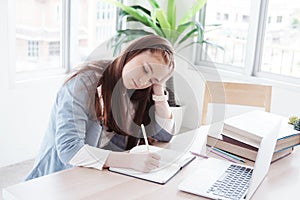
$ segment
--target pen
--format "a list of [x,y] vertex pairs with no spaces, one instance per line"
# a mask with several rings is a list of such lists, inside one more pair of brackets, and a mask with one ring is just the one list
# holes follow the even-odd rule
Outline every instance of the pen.
[[202,158],[208,159],[209,157],[201,154],[190,151],[191,154]]
[[221,150],[221,149],[216,148],[214,147],[213,149],[228,156],[241,162],[245,163],[246,162],[242,159],[236,156]]
[[226,156],[226,155],[219,152],[213,149],[214,148],[206,147],[210,150],[209,151],[221,157],[234,163],[237,163],[237,161],[228,156]]
[[144,138],[147,149],[148,153],[150,151],[149,148],[149,143],[148,142],[146,133],[145,128],[143,124],[141,124],[142,131],[143,137]]

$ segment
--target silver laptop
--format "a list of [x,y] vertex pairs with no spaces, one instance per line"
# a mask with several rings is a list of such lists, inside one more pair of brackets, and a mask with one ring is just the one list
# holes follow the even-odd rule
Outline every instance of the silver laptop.
[[272,157],[277,139],[277,135],[279,130],[279,124],[263,138],[260,144],[254,167],[233,163],[229,161],[210,158],[201,160],[196,172],[190,175],[179,184],[178,189],[190,193],[213,199],[228,200],[233,200],[250,199],[265,177],[269,169]]

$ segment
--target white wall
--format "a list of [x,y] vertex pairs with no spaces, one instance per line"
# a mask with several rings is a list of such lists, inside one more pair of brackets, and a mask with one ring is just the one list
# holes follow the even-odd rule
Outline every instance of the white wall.
[[0,22],[1,26],[0,37],[0,57],[1,61],[0,74],[0,92],[1,90],[0,110],[0,167],[15,163],[32,158],[37,154],[40,144],[42,138],[48,122],[48,118],[55,95],[58,88],[62,82],[62,76],[47,78],[42,78],[38,80],[21,83],[16,83],[14,80],[14,68],[13,51],[14,47],[11,43],[11,37],[14,37],[14,33],[11,33],[8,25],[8,1],[0,1]]

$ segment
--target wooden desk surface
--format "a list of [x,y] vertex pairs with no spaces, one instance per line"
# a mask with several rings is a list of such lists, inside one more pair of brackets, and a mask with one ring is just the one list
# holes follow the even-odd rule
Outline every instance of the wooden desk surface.
[[[183,169],[165,185],[161,185],[145,181],[114,173],[107,170],[99,171],[99,170],[77,167],[25,182],[3,189],[3,198],[7,200],[15,199],[52,199],[50,200],[68,199],[144,199],[142,200],[153,199],[207,199],[198,196],[182,192],[177,189],[178,184],[188,175],[196,169],[198,162],[201,158],[197,158]],[[269,173],[252,198],[252,200],[267,200],[300,199],[300,149],[298,146],[291,155],[272,164]]]

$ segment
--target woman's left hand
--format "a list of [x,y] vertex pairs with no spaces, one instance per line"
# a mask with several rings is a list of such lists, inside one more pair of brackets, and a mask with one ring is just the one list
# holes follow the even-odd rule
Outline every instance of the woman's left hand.
[[162,84],[156,83],[154,84],[153,84],[152,88],[153,86],[153,92],[155,95],[159,95],[159,96],[164,94],[164,89]]

